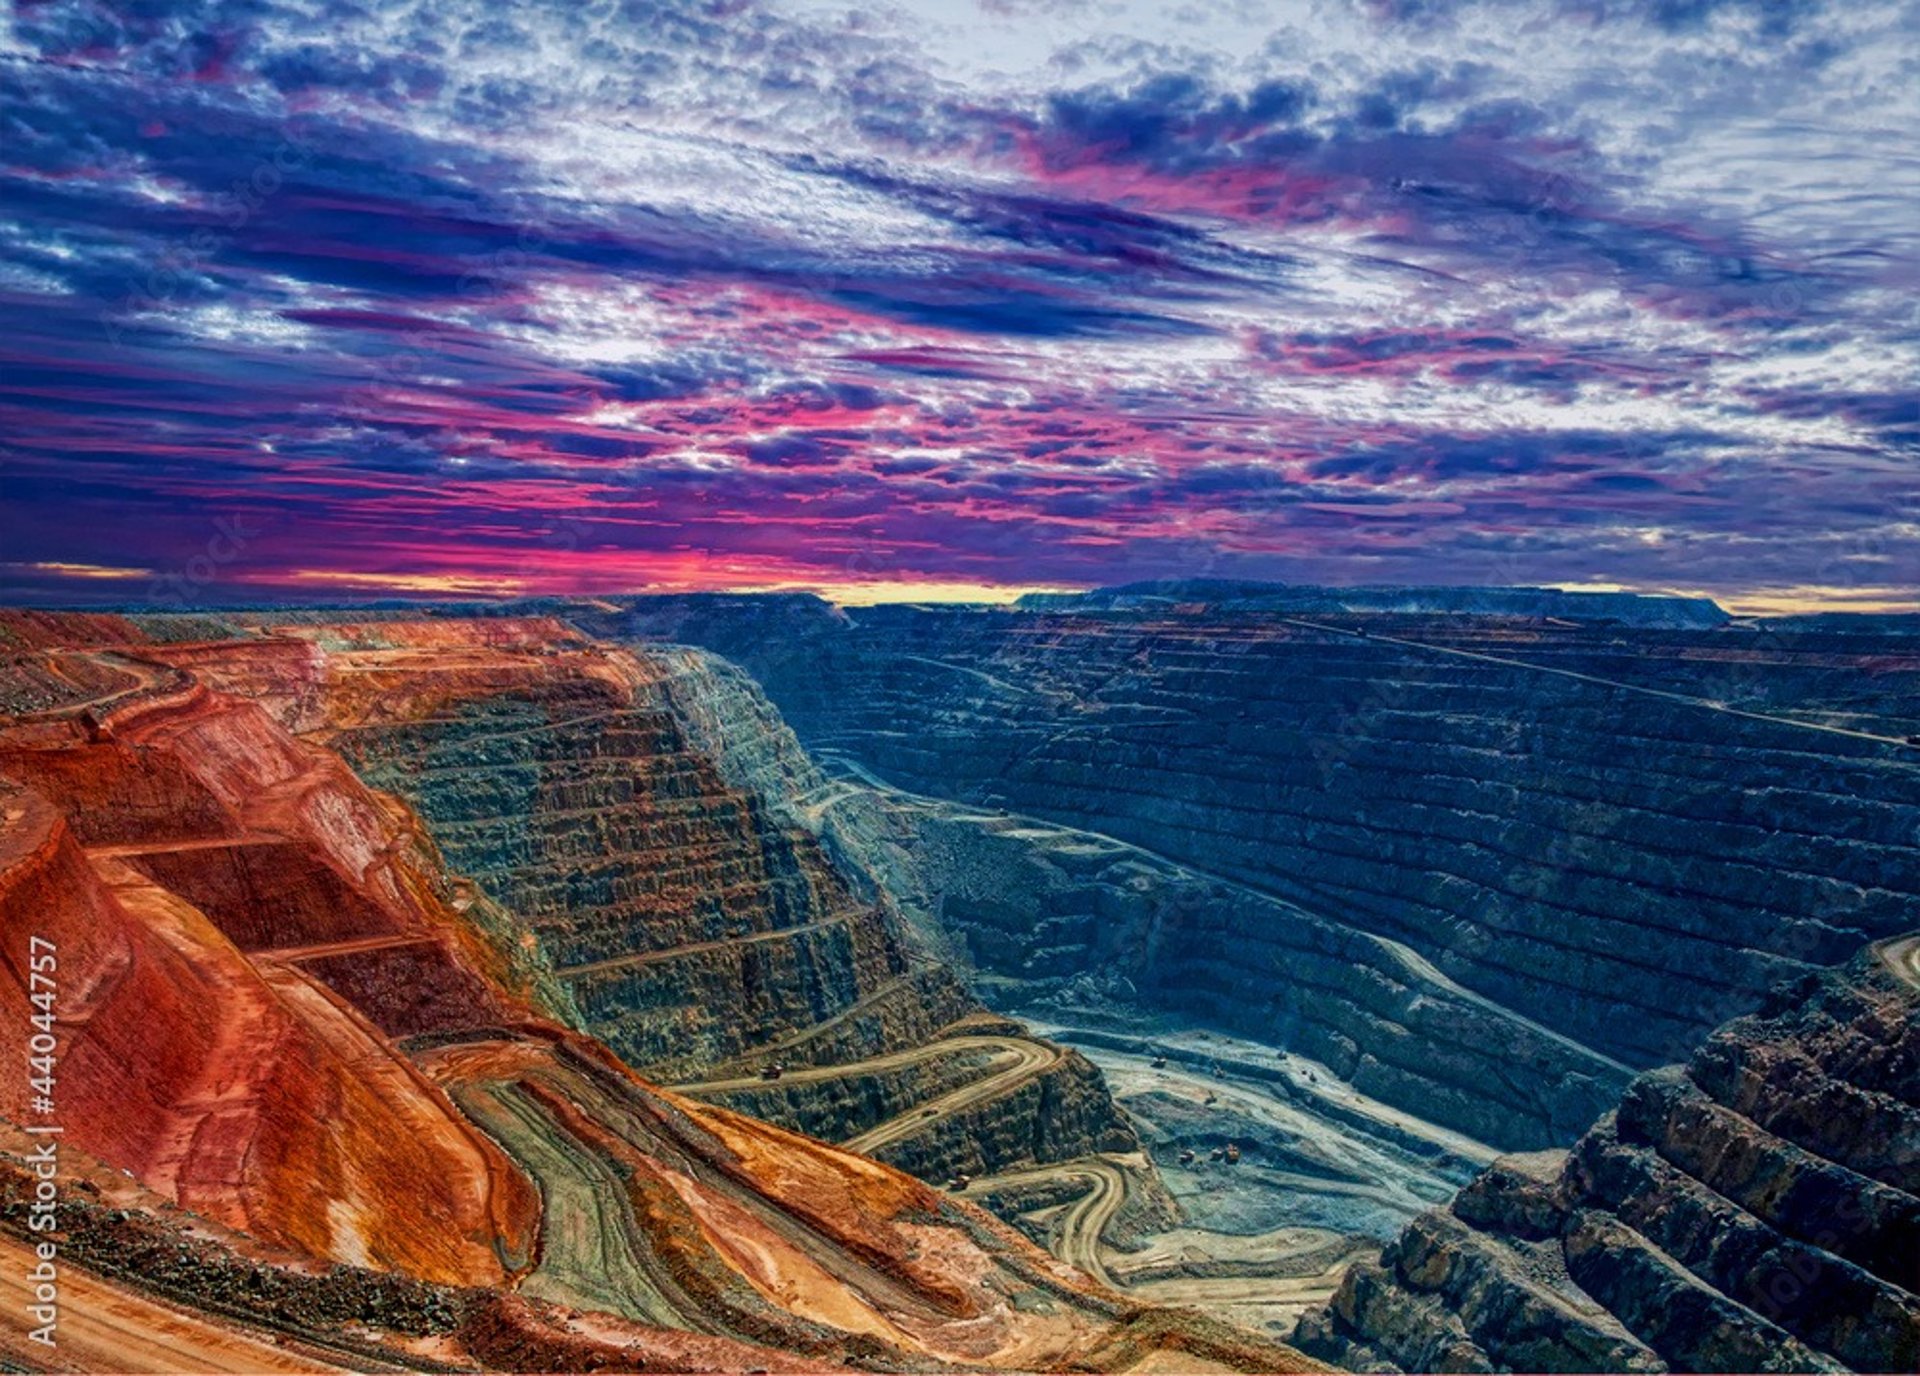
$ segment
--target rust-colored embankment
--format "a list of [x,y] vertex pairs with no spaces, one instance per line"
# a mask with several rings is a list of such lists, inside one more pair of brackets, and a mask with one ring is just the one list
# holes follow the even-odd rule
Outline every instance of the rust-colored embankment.
[[[159,673],[124,696],[0,733],[0,929],[7,933],[0,998],[11,1026],[29,1025],[29,940],[37,935],[55,954],[61,1055],[54,1104],[66,1141],[205,1215],[317,1257],[381,1266],[453,1283],[499,1284],[528,1245],[537,1201],[527,1180],[345,1000],[277,950],[367,935],[437,944],[444,965],[460,943],[449,909],[430,905],[431,883],[413,869],[419,846],[342,765],[288,738],[257,708]],[[19,1122],[34,1117],[27,1086],[16,1076],[0,1087],[0,1114]]]

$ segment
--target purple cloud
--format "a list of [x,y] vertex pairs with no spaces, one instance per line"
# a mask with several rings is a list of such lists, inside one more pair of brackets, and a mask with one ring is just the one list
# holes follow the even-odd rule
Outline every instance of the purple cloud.
[[1312,32],[1202,5],[1177,22],[995,4],[968,18],[880,6],[850,18],[669,0],[605,14],[477,0],[295,9],[262,2],[118,9],[56,0],[17,6],[0,41],[0,189],[9,213],[0,228],[0,583],[11,596],[122,600],[199,555],[219,519],[272,529],[195,586],[209,596],[290,598],[436,586],[467,590],[910,581],[1083,583],[1186,573],[1347,580],[1594,581],[1751,593],[1913,595],[1920,341],[1911,319],[1920,188],[1898,151],[1917,97],[1877,83],[1889,54],[1917,55],[1913,6],[1493,0],[1462,6],[1355,4]]

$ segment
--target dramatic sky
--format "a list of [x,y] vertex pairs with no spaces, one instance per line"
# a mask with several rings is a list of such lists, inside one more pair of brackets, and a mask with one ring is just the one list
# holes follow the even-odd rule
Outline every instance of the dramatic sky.
[[1329,582],[1544,583],[1704,590],[1742,607],[1907,603],[1920,573],[1920,0],[1173,0],[926,0],[858,6],[802,0],[221,0],[209,4],[17,2],[0,23],[0,598],[131,602],[802,585],[913,595],[1205,575]]

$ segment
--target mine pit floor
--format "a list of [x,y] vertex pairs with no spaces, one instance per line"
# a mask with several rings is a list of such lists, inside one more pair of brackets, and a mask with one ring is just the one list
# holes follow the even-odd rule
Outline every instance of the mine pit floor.
[[[1146,1237],[1137,1251],[1120,1251],[1105,1234],[1123,1202],[1128,1172],[1093,1157],[973,1183],[969,1195],[1016,1183],[1076,1175],[1089,1182],[1085,1195],[1023,1216],[1056,1254],[1144,1301],[1197,1307],[1256,1332],[1284,1337],[1302,1313],[1328,1299],[1355,1258],[1372,1254],[1413,1215],[1447,1202],[1476,1169],[1499,1154],[1494,1148],[1363,1096],[1317,1063],[1272,1047],[1200,1028],[1169,1028],[1137,1038],[1025,1016],[1036,1035],[1076,1047],[1098,1066],[1186,1219],[1185,1226]],[[1213,1158],[1230,1142],[1242,1149],[1238,1163]],[[1141,1043],[1138,1051],[1115,1047],[1129,1040]]]

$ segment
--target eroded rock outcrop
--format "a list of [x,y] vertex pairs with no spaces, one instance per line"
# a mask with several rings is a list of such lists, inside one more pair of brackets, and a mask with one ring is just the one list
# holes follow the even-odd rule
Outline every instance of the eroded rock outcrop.
[[1330,1306],[1302,1321],[1295,1338],[1305,1350],[1359,1370],[1905,1371],[1920,1365],[1920,1004],[1911,938],[1876,947],[1839,974],[1812,977],[1782,989],[1765,1010],[1716,1031],[1687,1066],[1648,1073],[1571,1150],[1503,1160],[1478,1177],[1450,1206],[1417,1219],[1375,1262],[1355,1266]]

